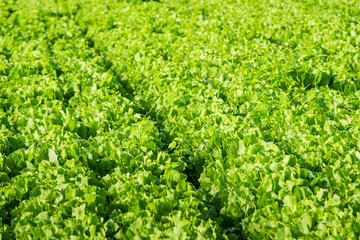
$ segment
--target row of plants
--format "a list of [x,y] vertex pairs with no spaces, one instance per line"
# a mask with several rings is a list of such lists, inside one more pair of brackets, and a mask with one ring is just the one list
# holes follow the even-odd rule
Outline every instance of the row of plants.
[[1,181],[0,218],[2,222],[0,233],[3,238],[145,239],[162,238],[181,239],[250,238],[291,239],[357,238],[360,231],[358,165],[360,159],[359,120],[360,90],[358,53],[360,30],[358,26],[360,5],[355,1],[170,1],[48,1],[18,1],[1,4],[0,75],[0,159]]

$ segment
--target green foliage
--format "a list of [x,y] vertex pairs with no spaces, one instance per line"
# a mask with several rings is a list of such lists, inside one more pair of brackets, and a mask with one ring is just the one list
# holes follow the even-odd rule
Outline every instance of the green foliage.
[[360,235],[360,192],[359,188],[360,134],[360,77],[359,73],[360,7],[358,1],[347,0],[315,1],[226,0],[222,1],[149,1],[19,0],[0,2],[0,239],[288,239],[357,239]]

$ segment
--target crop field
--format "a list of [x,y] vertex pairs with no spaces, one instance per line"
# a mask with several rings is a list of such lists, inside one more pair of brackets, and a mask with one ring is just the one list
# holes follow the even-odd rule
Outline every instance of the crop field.
[[153,1],[127,0],[0,0],[0,239],[254,239],[360,239],[360,0],[165,0]]

